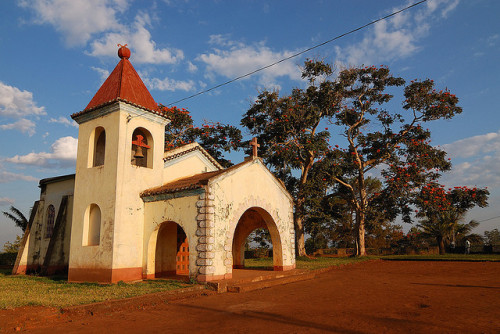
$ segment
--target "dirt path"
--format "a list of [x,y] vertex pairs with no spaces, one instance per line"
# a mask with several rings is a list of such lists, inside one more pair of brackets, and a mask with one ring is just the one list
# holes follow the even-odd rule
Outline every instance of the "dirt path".
[[57,310],[32,307],[0,311],[0,322],[9,321],[0,326],[7,332],[18,330],[36,333],[76,333],[105,332],[116,333],[145,332],[190,333],[194,332],[213,333],[305,333],[321,332],[358,333],[500,333],[500,263],[446,262],[408,262],[374,261],[346,267],[326,273],[313,280],[299,282],[241,294],[225,294],[201,296],[147,306],[137,305],[85,314],[73,313],[60,314]]

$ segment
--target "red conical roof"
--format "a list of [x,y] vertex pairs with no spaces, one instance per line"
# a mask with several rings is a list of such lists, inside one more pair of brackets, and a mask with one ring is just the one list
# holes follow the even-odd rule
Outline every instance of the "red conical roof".
[[158,106],[141,79],[128,59],[130,56],[130,50],[125,46],[121,46],[118,51],[118,55],[121,59],[115,68],[100,88],[87,106],[79,115],[97,107],[116,101],[125,101],[146,109],[157,112]]

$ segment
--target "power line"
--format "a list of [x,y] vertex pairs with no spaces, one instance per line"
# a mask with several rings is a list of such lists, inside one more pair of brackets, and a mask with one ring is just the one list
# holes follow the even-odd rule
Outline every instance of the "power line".
[[348,35],[363,29],[376,23],[387,19],[402,12],[412,8],[421,4],[428,0],[422,0],[402,9],[366,24],[321,43],[311,47],[287,57],[265,66],[243,75],[237,77],[230,80],[194,94],[176,101],[166,104],[169,106],[195,97],[229,84],[236,81],[252,75],[256,73],[298,56],[317,48],[318,48]]
[[480,223],[478,222],[483,222],[491,220],[498,218],[500,218],[500,216],[495,216],[497,217],[494,217],[478,221],[476,222]]

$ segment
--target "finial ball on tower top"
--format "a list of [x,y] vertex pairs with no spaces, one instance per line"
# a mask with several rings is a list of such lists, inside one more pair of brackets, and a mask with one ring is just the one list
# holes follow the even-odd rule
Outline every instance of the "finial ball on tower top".
[[131,52],[127,47],[127,44],[124,45],[118,44],[119,49],[118,50],[118,54],[119,58],[124,59],[122,58],[128,59],[130,58]]

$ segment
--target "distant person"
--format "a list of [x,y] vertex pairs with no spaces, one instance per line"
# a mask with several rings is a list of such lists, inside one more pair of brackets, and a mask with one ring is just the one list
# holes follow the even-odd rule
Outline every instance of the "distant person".
[[469,240],[466,240],[465,243],[465,254],[470,254],[470,250],[471,244]]

